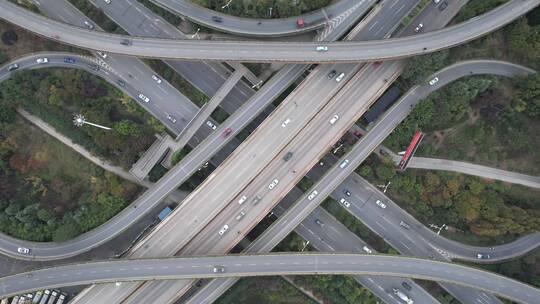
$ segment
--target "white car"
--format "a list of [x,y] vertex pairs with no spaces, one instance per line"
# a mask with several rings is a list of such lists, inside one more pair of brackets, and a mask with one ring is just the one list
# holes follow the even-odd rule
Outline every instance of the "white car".
[[156,75],[152,75],[152,79],[158,83],[159,84],[163,81],[158,77]]
[[17,252],[23,254],[28,254],[30,253],[30,249],[28,248],[22,247],[18,247]]
[[39,64],[49,63],[48,62],[48,58],[44,57],[45,58],[39,58],[35,61]]
[[292,119],[288,118],[286,120],[282,122],[281,126],[284,128],[292,121],[290,120]]
[[433,0],[434,4],[438,4],[440,1],[441,0]]
[[326,46],[317,46],[316,49],[317,52],[326,52],[328,51],[328,47]]
[[241,205],[247,200],[247,197],[246,196],[242,196],[238,201],[238,204]]
[[346,200],[343,198],[341,198],[340,201],[340,203],[344,205],[344,206],[348,208],[350,207],[350,203]]
[[111,0],[105,0],[103,1],[107,4],[111,4]]
[[369,253],[367,254],[371,254],[372,252],[372,251],[369,247],[365,246],[362,247],[362,248],[364,252]]
[[344,168],[348,166],[349,162],[349,160],[347,159],[343,161],[342,161],[340,165],[338,166],[343,169]]
[[376,203],[380,208],[385,209],[386,207],[386,203],[385,205],[382,201],[378,200],[377,199]]
[[168,120],[172,122],[172,123],[176,123],[177,120],[174,117],[167,113],[165,113]]
[[144,95],[145,94],[142,94],[142,93],[137,96],[143,101],[148,103],[149,102],[149,98]]
[[311,192],[308,196],[308,200],[310,200],[310,201],[314,199],[318,194],[318,191],[315,190]]
[[212,130],[216,130],[217,128],[217,126],[210,121],[208,121],[207,120],[206,125],[212,129]]
[[224,234],[229,228],[229,227],[226,223],[218,233],[220,236]]
[[344,78],[345,74],[346,73],[341,73],[336,77],[335,81],[338,82],[339,82]]
[[433,86],[433,85],[439,81],[439,78],[437,77],[435,77],[429,81],[429,85]]
[[97,51],[97,54],[104,59],[108,58],[107,57],[107,54],[103,52],[99,51]]
[[272,190],[272,189],[276,187],[279,182],[278,179],[275,179],[269,184],[268,189]]
[[423,23],[419,23],[415,29],[414,30],[415,33],[421,32],[420,31],[423,27]]
[[246,213],[243,209],[236,217],[235,219],[238,221],[241,220],[245,215]]
[[337,114],[335,115],[330,119],[329,123],[332,125],[336,123],[339,118],[339,117]]

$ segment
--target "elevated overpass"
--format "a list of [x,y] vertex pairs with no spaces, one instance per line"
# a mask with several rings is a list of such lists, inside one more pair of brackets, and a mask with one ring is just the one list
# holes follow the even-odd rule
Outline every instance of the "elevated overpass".
[[34,13],[5,0],[0,0],[0,18],[40,35],[61,42],[84,48],[142,57],[181,59],[190,60],[209,60],[255,62],[344,62],[386,60],[395,59],[433,52],[467,42],[500,28],[536,7],[540,0],[512,0],[489,12],[463,23],[432,32],[400,38],[370,41],[324,43],[328,51],[315,51],[322,44],[312,43],[246,41],[220,41],[182,40],[134,37],[91,31],[65,24]]

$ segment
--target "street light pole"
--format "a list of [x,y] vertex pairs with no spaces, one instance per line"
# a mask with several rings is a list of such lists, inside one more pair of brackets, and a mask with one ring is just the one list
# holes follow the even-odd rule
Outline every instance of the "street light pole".
[[197,28],[197,30],[191,37],[192,39],[196,37],[200,40],[200,36],[197,34],[200,32],[200,28]]
[[86,121],[85,117],[81,114],[76,114],[73,119],[73,122],[75,126],[80,127],[84,125],[85,124],[89,125],[103,129],[107,130],[111,130],[111,128],[107,127],[97,124],[89,122]]
[[229,0],[225,5],[221,7],[222,10],[226,8],[229,8],[230,4],[231,4],[232,0]]

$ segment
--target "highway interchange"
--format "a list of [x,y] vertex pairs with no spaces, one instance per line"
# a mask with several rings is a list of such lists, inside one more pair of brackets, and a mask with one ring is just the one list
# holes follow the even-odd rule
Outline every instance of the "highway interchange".
[[[275,254],[254,256],[249,255],[214,257],[210,256],[140,260],[126,260],[93,262],[61,266],[28,272],[1,278],[1,296],[11,295],[41,288],[86,284],[96,282],[107,282],[155,279],[210,278],[217,277],[292,274],[330,274],[385,275],[451,282],[463,286],[469,286],[495,293],[505,298],[521,303],[533,303],[540,295],[540,290],[530,286],[494,273],[450,263],[413,258],[377,255],[339,254]],[[214,272],[216,266],[224,268],[224,272]]]
[[[351,96],[357,96],[359,91],[368,91],[369,89],[366,82],[366,87],[357,87],[355,92],[354,90],[347,92],[349,87],[352,87],[356,82],[361,83],[363,78],[367,77],[368,71],[370,74],[368,75],[374,79],[378,78],[380,82],[379,86],[383,89],[387,87],[389,81],[388,80],[397,77],[394,71],[398,71],[400,67],[399,61],[395,63],[385,63],[384,66],[388,65],[388,68],[383,69],[381,68],[375,69],[372,64],[371,66],[367,65],[363,67],[361,65],[351,68],[346,72],[347,76],[345,81],[343,87],[337,86],[332,85],[326,89],[321,90],[328,92],[327,98],[323,98],[323,103],[325,99],[326,100],[331,102],[326,105],[320,103],[319,107],[315,102],[312,110],[311,108],[313,114],[315,118],[311,120],[308,112],[305,117],[301,117],[290,115],[291,113],[288,115],[295,117],[290,123],[287,123],[287,128],[289,128],[289,125],[294,126],[294,124],[298,123],[297,128],[293,130],[299,130],[290,133],[296,133],[300,131],[298,134],[290,134],[290,136],[295,136],[297,141],[298,141],[297,145],[302,144],[307,147],[311,144],[308,143],[300,143],[311,137],[307,127],[305,130],[300,130],[299,127],[301,126],[305,127],[306,123],[298,122],[298,118],[304,119],[304,121],[314,126],[323,125],[324,121],[328,119],[327,117],[322,117],[319,112],[319,109],[325,109],[328,113],[337,112],[325,108],[331,107],[332,102],[336,102],[338,100],[347,99],[348,94]],[[409,97],[408,102],[399,102],[396,107],[396,109],[399,104],[403,107],[407,106],[409,107],[419,100],[421,99],[422,94],[426,94],[430,92],[422,91],[422,88],[427,91],[428,89],[431,91],[440,87],[452,81],[453,81],[452,76],[456,77],[462,77],[469,73],[473,73],[477,74],[488,73],[498,74],[506,76],[510,76],[518,73],[522,73],[526,70],[523,67],[506,65],[504,63],[500,63],[497,67],[497,63],[489,62],[477,63],[463,63],[463,67],[460,72],[460,66],[454,67],[450,67],[450,72],[448,72],[448,77],[442,78],[446,81],[441,81],[438,85],[433,87],[423,86],[419,88],[413,88],[416,90],[417,96],[413,96]],[[506,245],[499,247],[498,246],[491,249],[498,253],[493,255],[494,258],[493,261],[497,261],[501,260],[515,257],[520,255],[537,246],[538,244],[538,234],[534,234],[520,239],[514,243],[510,243]],[[442,252],[451,253],[446,256],[449,258],[458,258],[466,260],[476,261],[474,257],[478,250],[485,250],[485,248],[469,246],[464,246],[455,242],[453,242],[443,238],[434,237],[430,234],[435,234],[429,230],[422,225],[418,224],[420,230],[421,226],[423,229],[427,231],[424,235],[428,235],[428,239],[441,239],[445,240],[440,247],[433,247],[436,249],[442,250]],[[381,131],[381,133],[372,139],[368,139],[372,145],[369,145],[358,151],[360,152],[355,152],[356,162],[353,161],[350,168],[354,169],[358,165],[364,160],[367,156],[386,136],[393,128],[396,125],[402,120],[401,116],[405,117],[407,112],[403,110],[394,110],[393,112],[389,109],[389,113],[398,113],[398,115],[387,119],[391,119],[390,127]],[[341,121],[345,121],[342,125],[340,121],[336,125],[336,132],[342,133],[348,129],[347,121],[352,121],[358,118],[361,113],[366,109],[364,105],[360,103],[356,104],[355,102],[352,106],[359,106],[358,110],[353,110],[350,117],[345,116],[346,114],[340,117]],[[316,87],[320,89],[322,84],[320,81],[324,79],[328,71],[335,67],[328,67],[320,71],[315,70],[311,73],[301,86],[306,83],[313,82],[311,85],[312,87]],[[45,249],[43,252],[44,259],[55,258],[60,258],[64,256],[68,252],[66,256],[70,256],[82,252],[82,251],[76,249],[71,252],[68,251],[77,247],[65,247],[61,248],[57,248],[52,251],[57,250],[55,254],[53,255],[48,254]],[[325,187],[324,190],[319,191],[319,197],[316,197],[316,201],[322,201],[322,199],[332,192],[333,188],[337,187],[340,182],[336,182],[336,185],[333,185],[327,181],[329,180],[328,176],[331,176],[330,172],[321,179],[320,183]],[[299,74],[304,71],[307,66],[293,65],[288,65],[278,73],[282,73],[282,78],[287,80],[286,76],[288,76],[294,80],[293,73],[294,69]],[[198,241],[195,239],[190,241],[189,245],[202,253],[213,253],[213,250],[217,250],[207,246],[205,249],[204,241],[205,242],[209,243],[213,242],[212,240]],[[296,224],[289,228],[285,229],[278,230],[285,236],[297,226],[305,217],[309,215],[309,211],[313,210],[318,204],[314,203],[314,208],[310,209],[304,209],[297,206],[298,210],[304,210],[303,214],[298,216],[298,220]],[[306,164],[296,164],[302,168],[301,170],[292,170],[293,176],[297,174],[303,176],[306,171],[314,165],[314,161],[309,160],[310,157],[306,157]],[[252,102],[252,105],[251,115],[245,114],[240,125],[244,126],[254,117],[253,112],[259,113],[263,109],[259,107],[255,107]],[[366,197],[366,195],[361,193],[357,194],[350,199],[355,200],[364,204],[372,198],[373,193],[367,192],[366,192],[369,196]],[[206,224],[199,224],[201,228],[205,226],[205,228],[210,232],[206,233],[201,233],[201,238],[207,238],[212,232],[209,231],[216,231],[221,224],[212,224],[212,226],[206,226]],[[207,159],[202,159],[203,156],[200,153],[199,156],[195,155],[196,161],[193,160],[189,165],[195,169],[199,167]],[[220,223],[219,217],[228,218],[234,217],[234,213],[238,212],[234,210],[230,212],[224,212],[218,215],[216,223]],[[299,106],[298,104],[305,106],[307,102],[311,102],[309,100],[303,101],[297,99],[293,96],[288,97],[295,101],[292,103],[294,104],[293,109]],[[209,143],[212,141],[208,141],[213,135],[213,143],[217,142],[216,138],[221,136],[220,132],[216,131],[209,136],[205,141]],[[268,182],[260,180],[262,182],[257,182],[253,181],[252,183],[255,183],[254,189],[259,189],[264,187]],[[111,80],[107,79],[112,83],[114,76],[110,76],[106,71],[111,68],[105,64],[103,69],[105,76],[110,78]],[[266,205],[268,206],[260,209],[265,211],[258,211],[257,213],[263,216],[271,210],[267,202]],[[371,101],[377,96],[381,94],[380,89],[376,89],[376,87],[373,87]],[[224,141],[218,145],[214,145],[214,147],[207,151],[214,151],[209,155],[213,155],[218,149],[217,147],[221,147],[227,142]],[[260,169],[254,169],[255,173],[251,173],[251,176],[255,177],[256,173],[260,171],[264,168],[264,170],[269,170],[267,166],[266,168],[263,161]],[[403,211],[396,205],[394,210],[398,210],[394,218],[403,217]],[[268,154],[279,151],[276,147],[266,144],[268,148]],[[280,139],[282,143],[290,142],[288,145],[294,145],[293,137],[284,139]],[[281,197],[285,196],[289,189],[285,188],[278,196],[278,200],[272,199],[277,203]],[[320,134],[314,132],[311,136],[312,140],[320,140]],[[58,55],[56,64],[62,67],[62,61],[60,56],[65,56],[63,55]],[[160,198],[156,200],[152,197],[146,198],[146,202],[159,202]],[[267,94],[273,93],[275,96],[278,89],[278,84],[276,84],[276,89],[273,91],[268,91]],[[130,301],[136,302],[141,300],[134,295]],[[336,104],[338,106],[342,108],[345,107],[352,108],[351,105]],[[270,135],[262,135],[254,135],[261,139],[266,138]],[[312,159],[320,158],[321,155],[320,152],[316,152],[315,157],[311,158]],[[93,241],[97,240],[97,244],[104,241],[98,237],[91,240]],[[414,254],[420,256],[424,256],[426,255],[418,252],[407,253],[410,254]],[[250,221],[251,225],[255,224],[261,217]],[[93,60],[89,58],[85,58],[91,62],[98,62],[100,65],[103,62]],[[335,138],[335,135],[328,133],[326,136],[330,138]],[[359,208],[357,204],[353,203],[351,209]],[[344,171],[336,168],[336,165],[332,172]],[[183,235],[184,239],[186,240],[190,238],[189,235]],[[345,179],[350,173],[348,174],[340,174],[344,176],[341,180]],[[363,187],[359,187],[356,184],[356,188],[362,189],[363,188],[368,189],[368,186]],[[308,88],[304,88],[300,87],[301,90],[307,91],[311,90]],[[384,234],[383,237],[393,245],[394,245],[391,240],[389,241]],[[339,188],[333,193],[342,193]],[[369,96],[365,96],[366,100],[369,105]],[[276,154],[275,160],[282,158]],[[185,174],[187,171],[178,171],[186,175],[191,175],[189,174]],[[308,193],[305,194],[303,200],[307,202],[306,197]],[[400,231],[394,234],[399,238]],[[182,248],[181,242],[180,245],[176,244],[177,248]],[[268,120],[263,123],[264,124],[274,118],[270,117]],[[198,230],[196,226],[193,229],[194,233]],[[318,76],[319,82],[315,81],[317,74]],[[279,130],[280,126],[278,125],[274,130]],[[238,197],[235,199],[228,199],[228,201],[235,201]],[[239,131],[242,127],[238,127],[235,132]],[[281,178],[279,182],[281,183],[276,186],[281,186],[282,181]],[[467,69],[467,73],[463,73],[463,69]],[[114,70],[109,70],[111,74],[114,74]],[[111,224],[115,221],[111,221],[111,222],[101,227]],[[242,146],[234,152],[237,153],[242,147]],[[260,104],[262,104],[263,97],[258,99],[261,100]],[[276,170],[282,170],[284,169],[276,167]],[[264,199],[260,202],[262,207],[263,205]],[[91,233],[99,231],[100,227]],[[40,256],[38,255],[32,258],[38,258],[39,260]],[[255,146],[263,144],[263,142],[260,144],[254,143]],[[190,251],[186,251],[184,253],[189,253],[194,254]],[[132,92],[127,92],[132,96],[134,96]],[[287,181],[285,182],[289,184],[294,184],[291,182]],[[112,238],[112,236],[105,238],[105,240]],[[260,93],[266,86],[266,85],[259,91]],[[279,93],[281,93],[285,88],[283,87]],[[372,228],[373,230],[377,232],[377,228]],[[341,66],[335,66],[342,70]],[[238,180],[242,180],[242,177],[238,177]],[[406,244],[403,245],[407,248],[410,249]],[[167,185],[164,189],[169,188],[169,185]],[[40,246],[39,245],[35,248],[38,250]],[[13,252],[13,249],[6,250],[12,252]],[[245,181],[252,179],[248,177]],[[211,218],[214,216],[211,215],[207,218]],[[126,89],[124,90],[130,91],[130,88]],[[214,237],[214,241],[217,241],[216,237]],[[377,39],[380,39],[386,37],[384,36]],[[169,283],[158,283],[163,284],[171,284]],[[302,153],[304,157],[307,154]],[[116,226],[117,228],[119,224],[117,222]],[[54,244],[53,247],[58,245],[59,244]],[[445,247],[446,251],[442,249],[440,249]],[[271,114],[275,115],[276,111]],[[364,180],[362,183],[367,184]],[[237,239],[242,237],[236,236]],[[399,248],[399,244],[397,247],[395,245],[394,247]],[[33,59],[29,59],[30,63]],[[444,75],[443,71],[441,71],[442,75]],[[318,120],[314,119],[318,116]],[[229,120],[225,122],[225,123],[229,123]],[[224,125],[221,130],[226,127]],[[271,151],[271,149],[275,149],[275,151]],[[224,171],[229,169],[221,169]],[[269,178],[261,178],[266,180]],[[245,230],[248,228],[243,228],[241,229]],[[111,233],[111,229],[107,232]],[[231,243],[235,243],[238,241],[234,241]],[[458,250],[451,251],[456,248]],[[290,170],[285,168],[285,171]],[[228,236],[232,235],[229,232]],[[281,119],[281,121],[285,121],[286,120]],[[359,218],[361,216],[355,215]],[[372,130],[369,131],[373,134]],[[370,83],[371,86],[374,83]],[[292,95],[295,95],[294,91]],[[299,148],[293,148],[296,150]],[[265,157],[269,157],[266,154]],[[230,162],[230,159],[226,160]],[[196,163],[199,166],[195,166]],[[267,176],[275,174],[273,173]],[[167,190],[161,190],[166,192]],[[364,221],[366,219],[360,219]],[[414,222],[414,219],[410,220]],[[63,244],[59,245],[63,247]],[[10,248],[7,245],[6,248]],[[86,251],[86,248],[82,249]],[[184,283],[180,283],[181,286]],[[288,73],[283,72],[284,70]],[[291,102],[289,100],[289,105]],[[211,176],[209,179],[213,178]],[[64,251],[60,254],[58,253]],[[409,96],[407,93],[406,96]],[[201,143],[200,146],[203,146]],[[87,66],[88,71],[88,63]],[[289,70],[285,69],[289,68]],[[439,77],[441,77],[439,73]],[[187,103],[189,104],[189,100]],[[270,131],[271,133],[274,131]],[[206,147],[208,145],[204,145]],[[320,240],[322,241],[322,237]],[[420,244],[423,242],[419,242]],[[348,93],[341,93],[346,92]],[[365,155],[361,154],[364,153]],[[196,243],[199,242],[200,244]],[[466,248],[463,250],[461,249]],[[155,256],[158,257],[159,255]]]
[[83,48],[141,57],[166,58],[193,60],[206,60],[256,62],[342,62],[397,59],[436,51],[475,39],[505,25],[539,5],[540,0],[512,0],[485,14],[463,23],[432,32],[401,38],[369,41],[326,43],[329,51],[316,51],[317,43],[229,41],[180,40],[172,39],[144,38],[101,33],[75,27],[52,20],[24,9],[5,0],[0,2],[0,17],[5,20],[35,33],[51,39]]

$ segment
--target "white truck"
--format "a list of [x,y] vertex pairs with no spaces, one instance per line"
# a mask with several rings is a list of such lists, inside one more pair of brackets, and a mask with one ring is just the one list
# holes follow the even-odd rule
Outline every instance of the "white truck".
[[406,303],[408,304],[412,304],[415,302],[412,299],[403,292],[397,288],[393,288],[393,290],[394,294]]

